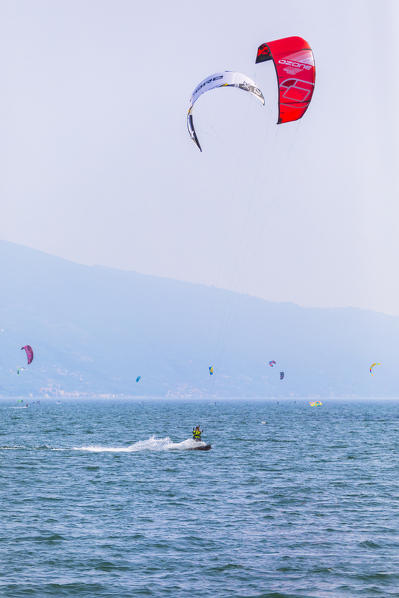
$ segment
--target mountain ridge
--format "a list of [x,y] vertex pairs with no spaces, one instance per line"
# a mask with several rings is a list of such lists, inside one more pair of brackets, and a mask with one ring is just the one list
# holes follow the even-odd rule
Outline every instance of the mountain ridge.
[[[399,341],[399,318],[353,307],[335,308],[301,307],[290,302],[278,303],[222,289],[98,265],[87,266],[23,246],[0,240],[0,273],[2,284],[0,307],[0,345],[2,357],[0,364],[0,396],[110,395],[139,396],[246,396],[395,396],[399,383],[395,354]],[[23,365],[23,356],[19,349],[28,342],[35,350],[35,361],[18,376],[17,367]],[[373,377],[368,370],[371,361],[380,361],[382,365]],[[272,358],[278,362],[274,369],[266,365]],[[284,370],[287,377],[280,383],[279,370]],[[212,364],[216,373],[209,377],[208,368]]]

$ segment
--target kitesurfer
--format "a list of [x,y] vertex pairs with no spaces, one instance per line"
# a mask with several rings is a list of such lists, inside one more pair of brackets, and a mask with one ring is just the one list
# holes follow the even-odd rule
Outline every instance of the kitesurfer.
[[196,441],[201,441],[201,435],[203,431],[203,429],[202,431],[198,425],[194,428],[193,429],[193,439]]

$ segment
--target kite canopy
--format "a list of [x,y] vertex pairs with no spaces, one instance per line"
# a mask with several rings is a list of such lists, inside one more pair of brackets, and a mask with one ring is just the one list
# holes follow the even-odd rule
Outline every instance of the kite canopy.
[[269,360],[269,365],[270,367],[274,367],[275,364],[276,366],[276,362],[275,360],[271,360],[270,362]]
[[32,348],[30,345],[26,345],[21,348],[21,350],[25,350],[27,358],[27,360],[28,366],[33,360],[33,356],[34,356]]
[[264,105],[265,101],[262,93],[253,80],[242,73],[230,71],[225,71],[211,75],[200,82],[193,92],[190,102],[187,118],[187,127],[191,138],[202,152],[202,149],[197,137],[194,126],[192,114],[192,109],[194,104],[201,95],[206,92],[219,87],[235,87],[251,93],[253,95]]
[[142,376],[137,376],[136,380],[136,384],[137,383],[140,381],[141,377]]
[[313,53],[308,43],[301,37],[293,36],[265,43],[259,46],[256,59],[256,63],[273,60],[278,81],[279,105],[279,113],[278,124],[294,121],[300,119],[306,111],[312,98],[315,82],[315,63]]
[[209,374],[212,375],[213,375],[214,372],[213,367],[214,366],[209,366]]
[[284,371],[280,371],[280,380],[283,380],[285,376],[285,375]]

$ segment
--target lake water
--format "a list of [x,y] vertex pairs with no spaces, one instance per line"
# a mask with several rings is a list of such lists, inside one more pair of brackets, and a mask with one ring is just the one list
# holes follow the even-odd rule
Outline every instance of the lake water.
[[[399,595],[399,401],[373,401],[357,402],[324,400],[321,407],[311,408],[306,400],[232,401],[64,401],[48,400],[25,407],[12,399],[0,402],[0,595],[8,598],[25,597],[187,597],[196,595],[209,598],[384,597]],[[188,451],[191,428],[198,423],[205,429],[204,438],[212,444],[210,452]]]

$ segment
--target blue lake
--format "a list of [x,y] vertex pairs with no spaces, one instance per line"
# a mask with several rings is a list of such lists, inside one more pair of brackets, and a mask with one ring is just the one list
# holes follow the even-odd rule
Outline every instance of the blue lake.
[[[26,407],[12,399],[0,402],[0,595],[7,597],[61,597],[120,598],[137,596],[222,598],[371,597],[399,596],[399,401],[349,401],[323,400],[323,406],[312,409],[306,400],[230,401],[126,401],[46,400]],[[209,452],[187,450],[192,427],[199,423],[204,430],[204,439],[213,445]]]

